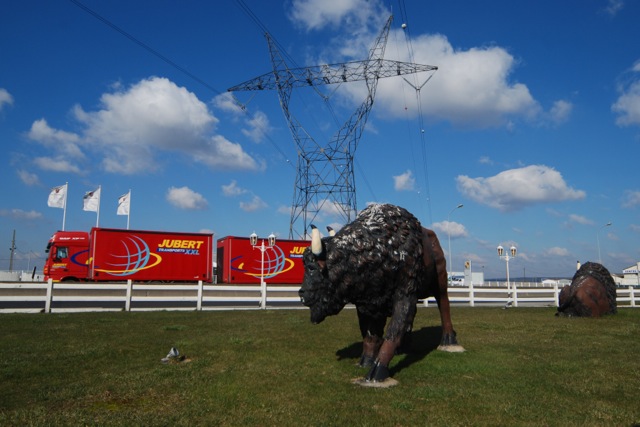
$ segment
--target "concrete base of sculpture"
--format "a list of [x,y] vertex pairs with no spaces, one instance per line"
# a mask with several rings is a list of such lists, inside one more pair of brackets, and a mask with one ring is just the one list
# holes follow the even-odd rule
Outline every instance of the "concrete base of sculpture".
[[437,350],[446,352],[457,353],[461,353],[467,351],[460,345],[441,345],[437,347]]
[[360,376],[360,378],[356,378],[351,381],[353,385],[354,384],[359,385],[363,387],[382,388],[387,388],[392,387],[399,384],[399,381],[389,377],[383,381],[368,381]]

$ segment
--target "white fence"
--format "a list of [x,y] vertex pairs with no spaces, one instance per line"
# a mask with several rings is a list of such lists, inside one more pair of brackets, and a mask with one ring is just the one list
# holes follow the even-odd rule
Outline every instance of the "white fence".
[[[250,309],[303,308],[297,293],[299,286],[249,286],[206,284],[202,282],[190,284],[152,284],[128,282],[124,283],[49,283],[36,283],[22,282],[0,283],[0,312],[54,312],[115,310],[119,311],[166,310],[227,310]],[[449,297],[452,304],[474,306],[482,305],[542,306],[558,306],[559,287],[532,287],[527,284],[512,284],[509,290],[505,284],[498,286],[449,287]],[[617,288],[617,303],[619,307],[636,307],[640,296],[640,288]],[[430,298],[421,302],[424,306],[435,305],[435,300]]]

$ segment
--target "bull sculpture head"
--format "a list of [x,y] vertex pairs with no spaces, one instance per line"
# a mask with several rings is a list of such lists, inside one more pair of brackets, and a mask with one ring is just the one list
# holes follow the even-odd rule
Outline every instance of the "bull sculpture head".
[[303,256],[303,260],[305,272],[303,282],[299,294],[302,304],[310,308],[311,315],[311,322],[315,324],[322,322],[328,316],[338,314],[344,307],[347,304],[348,300],[338,293],[336,282],[329,280],[326,258],[325,242],[321,238],[319,230],[312,224],[312,234],[311,246],[305,249]]

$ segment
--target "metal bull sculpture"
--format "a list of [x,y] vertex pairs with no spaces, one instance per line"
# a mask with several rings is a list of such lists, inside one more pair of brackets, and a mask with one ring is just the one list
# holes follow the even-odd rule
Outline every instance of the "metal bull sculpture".
[[[365,378],[366,382],[382,382],[390,376],[388,366],[405,336],[411,332],[417,309],[417,301],[432,295],[436,299],[440,312],[442,327],[442,340],[438,349],[448,351],[465,351],[458,345],[450,314],[450,305],[447,292],[447,277],[445,257],[437,237],[433,231],[423,228],[418,220],[402,207],[386,205],[370,205],[351,223],[342,228],[336,235],[320,239],[320,232],[312,225],[312,245],[304,252],[305,275],[299,294],[304,305],[310,307],[310,315],[312,323],[320,323],[328,316],[338,314],[349,302],[356,306],[363,343],[363,350],[359,365],[371,368]],[[385,326],[390,316],[390,320],[385,332]]]
[[570,285],[565,285],[559,295],[559,306],[556,315],[594,317],[599,317],[606,314],[613,314],[617,313],[616,290],[614,281],[608,270],[602,265],[598,263],[587,262],[578,269],[574,276]]

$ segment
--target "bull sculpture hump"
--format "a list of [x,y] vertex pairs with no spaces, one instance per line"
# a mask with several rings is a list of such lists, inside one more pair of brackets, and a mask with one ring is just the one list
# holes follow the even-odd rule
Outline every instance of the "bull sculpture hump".
[[305,270],[304,279],[299,294],[304,305],[310,307],[310,315],[312,323],[320,323],[328,316],[338,314],[349,302],[356,306],[361,334],[363,339],[363,351],[360,360],[360,366],[371,368],[365,378],[366,382],[383,382],[390,376],[388,366],[401,342],[412,330],[418,300],[432,296],[436,299],[440,312],[443,333],[439,349],[447,351],[465,351],[458,344],[450,316],[450,305],[447,292],[447,277],[445,257],[437,237],[434,232],[423,227],[413,215],[401,207],[386,204],[369,206],[352,222],[344,227],[333,236],[321,239],[318,230],[312,225],[312,244],[303,254]]
[[579,268],[572,279],[571,285],[565,285],[561,291],[559,297],[559,306],[556,315],[590,317],[599,317],[606,314],[615,314],[617,310],[616,292],[615,283],[609,271],[602,265],[598,263],[587,262]]

